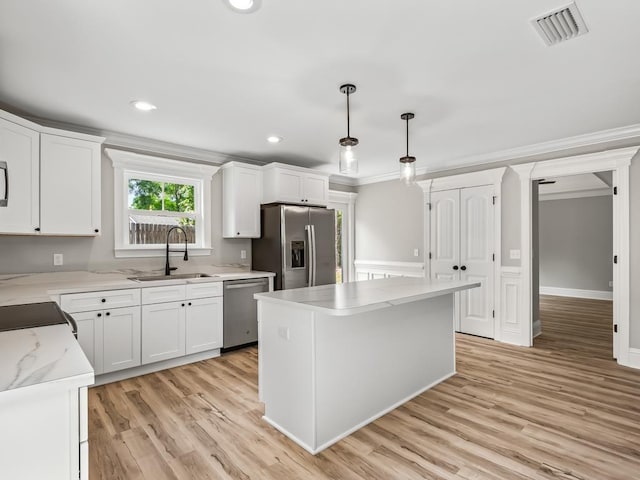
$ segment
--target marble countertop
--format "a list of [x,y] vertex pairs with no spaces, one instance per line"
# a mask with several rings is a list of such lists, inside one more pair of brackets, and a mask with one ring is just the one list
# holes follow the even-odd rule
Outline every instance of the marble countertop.
[[122,289],[127,288],[142,288],[166,285],[192,283],[217,282],[231,279],[260,278],[274,276],[272,272],[260,272],[212,266],[196,266],[193,270],[181,269],[178,273],[204,273],[213,276],[194,279],[178,279],[138,282],[130,279],[130,277],[159,275],[159,272],[145,272],[133,270],[119,270],[104,272],[94,272],[82,271],[0,275],[0,306],[5,305],[51,301],[53,297],[60,294]]
[[451,293],[480,286],[480,282],[460,281],[445,281],[411,277],[395,277],[389,278],[336,284],[255,294],[254,298],[259,300],[290,305],[294,304],[302,309],[318,311],[325,314],[335,316],[343,316],[356,314]]
[[63,324],[34,328],[0,332],[0,363],[2,367],[0,371],[0,394],[7,392],[27,389],[59,382],[68,382],[73,380],[83,385],[91,385],[94,380],[94,371],[68,326]]

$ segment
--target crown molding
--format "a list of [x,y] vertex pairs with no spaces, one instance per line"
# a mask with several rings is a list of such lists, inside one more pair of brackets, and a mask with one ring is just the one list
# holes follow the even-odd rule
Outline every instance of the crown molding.
[[562,200],[566,199],[585,198],[589,197],[610,196],[612,195],[612,188],[602,188],[600,189],[596,189],[582,190],[562,192],[543,194],[539,194],[538,198],[539,201]]
[[[528,160],[542,160],[547,159],[549,155],[555,155],[567,152],[566,156],[573,156],[603,150],[619,148],[623,146],[628,146],[630,141],[634,144],[640,144],[640,124],[632,124],[632,125],[564,138],[491,153],[472,156],[456,161],[456,165],[450,167],[438,169],[430,169],[424,166],[416,170],[416,176],[420,175],[447,172],[458,169],[478,167],[495,163],[511,161],[515,163]],[[357,186],[397,179],[399,178],[397,171],[383,174],[355,179]],[[571,152],[577,149],[582,151]]]

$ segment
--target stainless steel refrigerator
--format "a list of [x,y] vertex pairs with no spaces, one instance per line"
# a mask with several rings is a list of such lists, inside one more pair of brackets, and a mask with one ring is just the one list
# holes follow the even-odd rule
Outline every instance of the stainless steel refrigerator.
[[288,289],[319,285],[332,284],[336,282],[336,264],[335,211],[327,208],[286,205],[266,205],[261,207],[261,238],[252,240],[252,269],[275,272],[274,290]]

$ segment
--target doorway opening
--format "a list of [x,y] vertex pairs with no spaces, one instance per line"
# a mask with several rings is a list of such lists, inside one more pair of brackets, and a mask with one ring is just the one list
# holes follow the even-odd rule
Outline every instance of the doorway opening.
[[532,181],[532,308],[534,345],[557,351],[570,350],[574,353],[582,353],[589,357],[612,359],[616,356],[613,341],[613,183],[611,171],[539,179]]

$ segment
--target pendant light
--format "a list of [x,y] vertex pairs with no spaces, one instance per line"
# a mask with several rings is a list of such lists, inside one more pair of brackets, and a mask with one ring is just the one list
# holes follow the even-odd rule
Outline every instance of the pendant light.
[[354,147],[358,145],[358,139],[350,136],[350,114],[349,95],[356,91],[356,86],[352,84],[345,84],[340,87],[340,92],[347,95],[347,136],[340,139],[339,142],[339,158],[340,174],[357,174],[358,170],[358,162]]
[[400,118],[406,121],[406,155],[399,159],[400,165],[400,179],[407,185],[415,184],[415,175],[416,177],[415,164],[416,158],[412,156],[409,156],[409,120],[416,116],[412,113],[403,113]]

